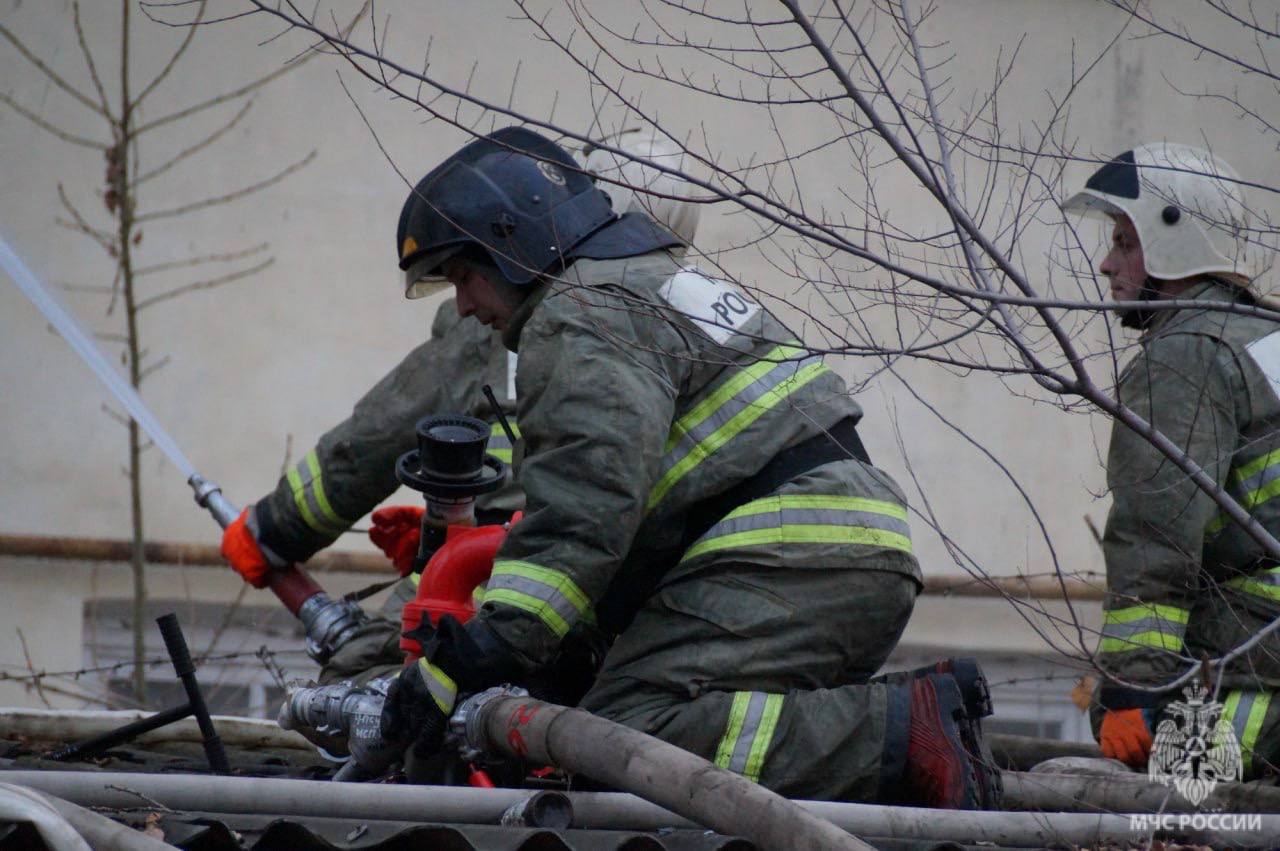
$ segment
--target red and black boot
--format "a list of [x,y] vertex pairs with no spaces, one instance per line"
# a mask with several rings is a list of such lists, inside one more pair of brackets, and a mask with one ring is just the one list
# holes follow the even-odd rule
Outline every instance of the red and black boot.
[[909,694],[909,721],[906,732],[905,763],[902,768],[899,796],[904,802],[928,807],[951,809],[999,809],[1001,794],[1000,776],[991,763],[977,723],[969,719],[962,690],[953,675],[933,672],[916,677],[898,686]]
[[890,684],[900,684],[932,674],[946,674],[954,677],[963,697],[966,713],[971,720],[976,722],[992,714],[993,706],[988,685],[984,674],[977,660],[969,657],[950,657],[928,665],[907,671],[892,672],[872,678],[871,682],[884,682]]

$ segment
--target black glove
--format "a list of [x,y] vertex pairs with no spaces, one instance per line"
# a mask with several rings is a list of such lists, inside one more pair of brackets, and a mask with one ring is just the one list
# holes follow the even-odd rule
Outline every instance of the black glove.
[[380,731],[384,738],[414,746],[415,755],[424,758],[440,750],[450,715],[460,694],[467,695],[495,685],[516,681],[521,677],[521,666],[490,631],[476,620],[465,626],[446,614],[433,629],[426,619],[413,635],[423,646],[423,657],[404,671],[390,686],[380,721]]
[[456,687],[444,673],[425,660],[420,659],[401,673],[389,686],[379,724],[380,733],[386,741],[400,743],[405,747],[412,745],[416,756],[426,758],[440,751],[456,696]]
[[452,678],[459,692],[469,694],[494,686],[509,683],[520,683],[528,673],[511,652],[481,621],[474,619],[464,626],[451,616],[445,614],[428,636],[419,631],[424,658]]

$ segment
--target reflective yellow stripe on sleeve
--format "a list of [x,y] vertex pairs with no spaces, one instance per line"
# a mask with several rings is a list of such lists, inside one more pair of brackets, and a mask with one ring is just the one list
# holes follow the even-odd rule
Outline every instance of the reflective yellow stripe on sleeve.
[[351,525],[351,521],[345,520],[334,511],[324,490],[322,470],[315,449],[311,449],[300,462],[286,472],[286,478],[293,493],[295,504],[304,521],[311,529],[320,534],[335,538]]
[[484,604],[497,603],[512,606],[535,615],[558,637],[563,637],[589,610],[590,600],[577,584],[564,572],[524,561],[500,560],[495,562],[483,599]]

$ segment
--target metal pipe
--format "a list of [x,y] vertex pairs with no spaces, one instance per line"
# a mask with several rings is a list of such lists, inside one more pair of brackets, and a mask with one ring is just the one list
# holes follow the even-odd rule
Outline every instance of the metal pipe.
[[764,849],[816,848],[874,851],[869,845],[762,786],[669,743],[582,710],[568,708],[526,697],[499,696],[486,700],[481,694],[465,727],[470,746],[537,764],[553,764],[572,774],[584,774],[611,787],[630,792],[723,834],[741,836]]
[[[288,818],[319,817],[456,824],[496,824],[511,805],[537,793],[532,790],[386,785],[337,784],[313,781],[169,774],[161,776],[134,773],[24,770],[0,772],[4,781],[45,791],[84,806],[116,808],[154,808],[154,802],[176,810],[269,815]],[[800,801],[798,805],[844,829],[864,836],[1026,847],[1094,846],[1108,842],[1124,846],[1147,837],[1135,830],[1128,814],[966,812],[844,803]],[[666,827],[697,828],[697,824],[628,794],[570,792],[575,828],[650,831]],[[1230,846],[1273,847],[1280,832],[1280,816],[1264,814],[1250,827],[1224,831],[1190,825],[1175,831],[1179,840],[1215,847]]]
[[1206,799],[1197,806],[1168,786],[1148,780],[1146,774],[1072,774],[1004,772],[1004,805],[1011,809],[1038,811],[1090,812],[1103,811],[1138,811],[1184,813],[1207,812],[1244,813],[1280,813],[1280,789],[1248,783],[1217,783]]
[[[0,534],[0,556],[11,556],[92,561],[129,562],[131,543],[123,540],[70,537]],[[925,579],[924,594],[931,595],[983,598],[1010,596],[1039,599],[1063,599],[1063,586],[1055,579],[1044,577],[993,576],[988,580],[978,580],[965,576],[930,576]],[[187,543],[146,542],[144,553],[147,563],[226,568],[217,546]],[[385,557],[375,553],[334,551],[330,549],[317,554],[307,562],[307,570],[314,572],[340,572],[387,575],[390,569]],[[1070,600],[1086,601],[1103,599],[1102,584],[1071,578],[1064,581]]]
[[187,695],[190,712],[194,715],[201,732],[203,746],[211,768],[219,774],[230,774],[230,766],[225,750],[212,721],[195,673],[195,666],[191,658],[188,646],[177,619],[172,612],[156,618],[158,625],[176,674],[182,684]]
[[[131,557],[131,542],[124,540],[51,536],[0,534],[0,556],[5,556],[109,562],[129,562]],[[197,567],[216,567],[226,571],[226,564],[217,545],[151,541],[144,545],[144,559],[151,564],[167,564]],[[325,550],[308,561],[307,569],[314,572],[340,572],[377,574],[386,577],[392,570],[386,558],[380,554]]]
[[[0,738],[21,738],[41,742],[63,742],[101,736],[131,722],[144,721],[152,716],[137,710],[60,710],[13,708],[0,708]],[[225,744],[235,747],[253,749],[263,748],[296,750],[314,752],[313,745],[297,733],[281,730],[274,721],[213,715],[213,719]],[[136,738],[136,743],[143,746],[165,742],[200,742],[202,737],[195,720],[184,718],[163,728],[143,733]]]
[[1064,757],[1103,758],[1099,746],[1092,743],[1076,742],[1017,735],[992,733],[984,736],[988,743],[996,763],[1002,769],[1013,771],[1028,771],[1037,764],[1050,759]]
[[91,756],[134,739],[140,735],[168,725],[192,715],[192,706],[189,703],[167,709],[126,724],[84,741],[64,747],[49,754],[48,758],[54,761],[67,761],[86,756]]

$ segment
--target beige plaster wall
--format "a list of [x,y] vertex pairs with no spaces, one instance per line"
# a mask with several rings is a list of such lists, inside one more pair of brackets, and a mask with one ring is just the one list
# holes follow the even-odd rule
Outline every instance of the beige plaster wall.
[[[464,135],[383,98],[341,63],[322,57],[260,92],[248,118],[221,142],[144,189],[142,210],[162,209],[253,183],[316,149],[315,162],[274,189],[244,202],[145,226],[140,261],[149,265],[270,242],[274,264],[251,280],[156,307],[142,318],[146,346],[173,359],[144,389],[148,402],[198,468],[243,503],[273,487],[291,434],[294,460],[426,332],[439,299],[404,304],[398,296],[391,237],[406,189],[339,85],[344,80],[396,165],[413,180],[465,140]],[[1034,499],[1063,570],[1099,570],[1101,557],[1081,518],[1106,516],[1099,453],[1105,449],[1106,423],[1059,410],[1025,379],[957,375],[933,364],[903,363],[896,377],[879,372],[875,361],[851,357],[832,364],[853,381],[875,375],[860,397],[867,414],[861,431],[873,456],[912,492],[908,461],[947,532],[992,573],[1047,571],[1053,564],[1036,522],[1002,472],[903,389],[906,382],[957,427],[981,438]],[[0,532],[124,537],[128,526],[124,430],[101,412],[104,398],[96,382],[11,285],[0,280]],[[1274,150],[1224,108],[1179,97],[1167,83],[1230,85],[1238,79],[1212,59],[1122,36],[1074,100],[1071,128],[1081,151],[1104,155],[1150,139],[1209,140],[1250,177],[1274,183]],[[986,87],[998,53],[1021,55],[1001,97],[1006,126],[1032,129],[1047,110],[1046,92],[1062,88],[1072,61],[1099,52],[1123,25],[1117,12],[1091,0],[968,0],[943,5],[928,34],[950,43],[952,103]],[[476,63],[475,90],[505,100],[518,66],[517,101],[525,110],[552,109],[564,125],[588,126],[593,108],[578,73],[499,0],[402,2],[378,4],[393,20],[389,49],[415,64],[430,39],[432,71],[461,82]],[[50,284],[109,285],[111,265],[92,242],[56,226],[59,184],[103,225],[101,155],[52,139],[25,119],[0,108],[0,232]],[[265,42],[278,29],[249,18],[204,31],[195,38],[189,61],[146,103],[142,118],[157,117],[276,69],[302,46],[295,38]],[[702,134],[728,157],[745,157],[773,146],[758,114],[726,105],[692,107],[676,89],[634,81],[673,124]],[[6,567],[1,604],[39,635],[38,624],[61,623],[84,587],[75,565]],[[85,82],[67,0],[0,0],[0,20],[69,79]],[[217,541],[211,520],[195,509],[174,466],[153,450],[146,457],[147,534],[159,539]],[[0,45],[0,88],[47,120],[101,137],[102,124],[41,77],[9,45]],[[230,116],[223,108],[141,144],[140,155],[154,165]],[[104,68],[118,47],[118,8],[111,2],[83,4],[87,30]],[[140,69],[158,69],[182,32],[141,21],[134,31]],[[739,219],[711,212],[698,241],[710,251],[741,237]],[[114,328],[99,294],[61,294],[92,329]],[[891,176],[880,191],[924,225],[938,214]],[[786,280],[759,262],[724,260],[739,277],[774,292],[785,292]],[[955,570],[936,536],[916,522],[919,553],[929,571]],[[1015,618],[992,611],[985,640],[1026,644]],[[1021,244],[1020,260],[1032,275],[1048,275],[1044,242]],[[200,593],[233,594],[234,581],[200,572]],[[832,181],[816,175],[807,188],[815,199],[839,205]],[[635,3],[594,4],[607,16],[626,18]],[[0,626],[0,655],[13,661],[12,629]],[[177,274],[146,284],[179,285],[199,276]],[[156,569],[152,592],[173,579]],[[551,21],[564,32],[569,24],[558,11]],[[1083,230],[1101,245],[1101,227]],[[341,546],[368,546],[352,535]],[[898,451],[895,421],[908,453]]]

